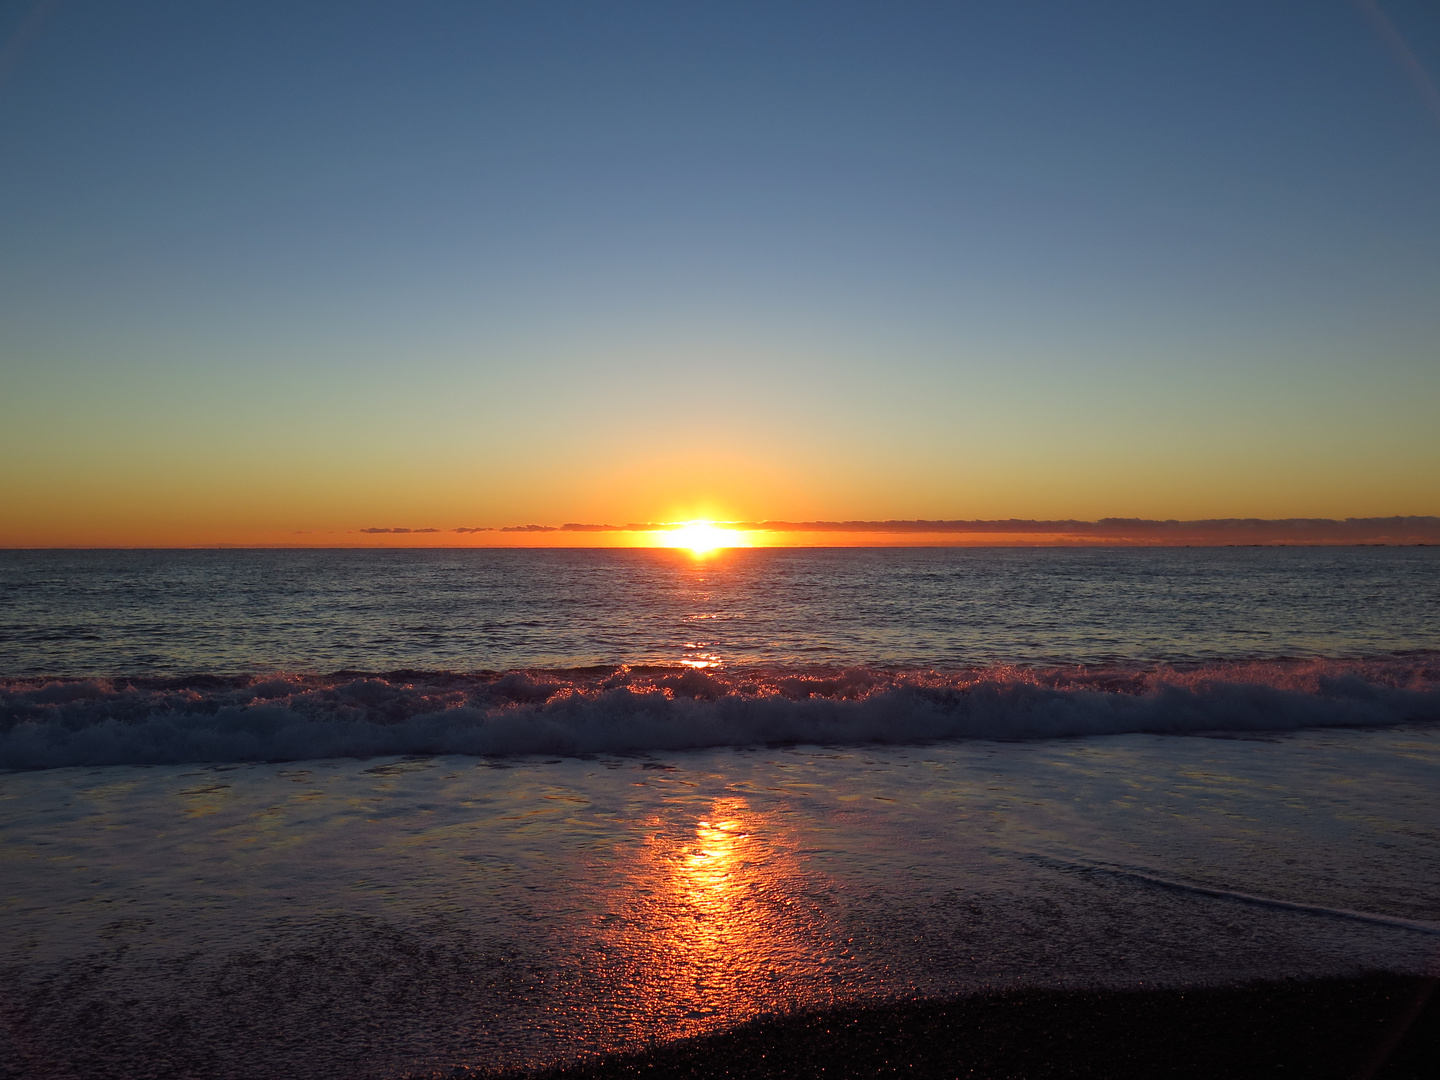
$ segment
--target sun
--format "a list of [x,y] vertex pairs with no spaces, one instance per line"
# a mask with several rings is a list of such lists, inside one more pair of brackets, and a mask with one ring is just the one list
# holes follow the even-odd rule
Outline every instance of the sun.
[[700,520],[681,523],[676,527],[662,534],[662,543],[667,547],[686,548],[696,555],[706,554],[720,548],[743,546],[743,542],[737,530],[723,528],[710,521]]

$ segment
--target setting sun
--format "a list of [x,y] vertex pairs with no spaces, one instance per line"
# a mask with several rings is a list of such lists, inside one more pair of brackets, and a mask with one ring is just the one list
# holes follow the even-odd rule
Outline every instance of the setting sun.
[[682,524],[678,527],[662,535],[662,541],[665,546],[680,548],[687,548],[695,554],[704,554],[720,548],[746,546],[737,530],[723,528],[709,521],[693,521]]

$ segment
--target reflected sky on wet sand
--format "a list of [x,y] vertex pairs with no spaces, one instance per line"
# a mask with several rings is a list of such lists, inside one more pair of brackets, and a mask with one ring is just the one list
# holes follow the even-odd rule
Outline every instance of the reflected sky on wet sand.
[[1366,969],[1423,970],[1440,956],[1440,913],[1431,887],[1440,868],[1440,745],[1428,729],[1302,733],[1268,741],[1140,736],[1038,743],[957,743],[905,748],[786,748],[698,751],[664,757],[502,761],[457,757],[59,770],[1,775],[0,946],[21,1040],[9,1052],[114,1076],[157,1055],[208,1075],[386,1076],[417,1068],[535,1064],[711,1030],[760,1014],[876,996],[942,995],[1013,985],[1104,986],[1207,983]]

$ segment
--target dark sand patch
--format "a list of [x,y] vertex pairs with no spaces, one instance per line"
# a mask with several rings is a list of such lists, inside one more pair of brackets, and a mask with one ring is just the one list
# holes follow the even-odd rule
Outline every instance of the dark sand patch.
[[607,1080],[622,1077],[730,1078],[848,1078],[898,1076],[921,1078],[1157,1078],[1327,1078],[1363,1080],[1435,1080],[1440,1077],[1440,980],[1376,974],[1361,978],[1253,984],[1240,987],[1145,991],[1018,991],[954,1000],[872,1004],[792,1016],[764,1018],[723,1033],[656,1046],[643,1052],[585,1062],[539,1073],[502,1075],[540,1080]]

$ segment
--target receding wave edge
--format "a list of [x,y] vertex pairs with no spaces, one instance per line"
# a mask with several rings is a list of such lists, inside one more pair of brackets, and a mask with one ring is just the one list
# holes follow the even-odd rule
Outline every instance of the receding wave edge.
[[86,765],[293,760],[402,754],[563,755],[647,752],[774,743],[913,743],[957,739],[1026,740],[1139,733],[1278,732],[1329,726],[1367,727],[1440,721],[1440,656],[1429,654],[1379,660],[1313,660],[1241,662],[1190,667],[1032,668],[993,666],[946,674],[878,669],[706,671],[628,667],[491,674],[416,672],[214,676],[168,679],[0,680],[0,769],[34,769]]

